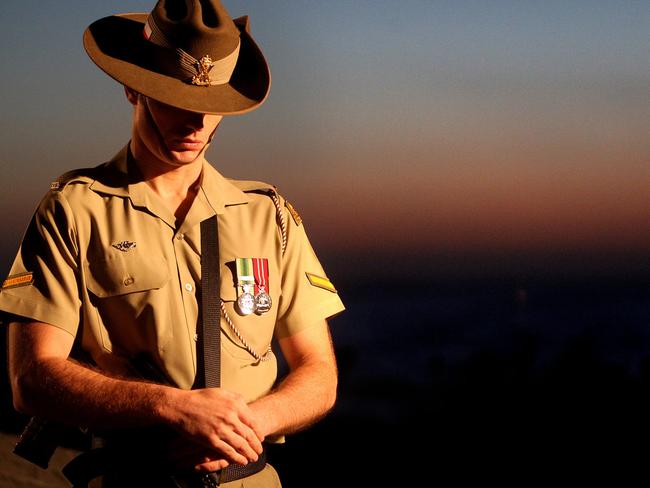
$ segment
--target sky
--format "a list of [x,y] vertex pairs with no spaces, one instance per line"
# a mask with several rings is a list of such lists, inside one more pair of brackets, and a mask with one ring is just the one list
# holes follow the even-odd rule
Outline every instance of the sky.
[[[252,33],[270,64],[273,80],[270,98],[260,109],[248,115],[226,118],[207,157],[226,176],[271,182],[299,209],[317,252],[342,273],[393,274],[398,267],[408,276],[490,270],[533,276],[550,272],[634,272],[650,274],[650,137],[650,35],[650,2],[589,0],[515,1],[426,0],[223,1],[233,17],[250,14]],[[119,85],[98,70],[86,56],[81,43],[82,32],[93,20],[117,12],[150,12],[154,1],[46,0],[3,0],[0,30],[0,212],[3,231],[0,243],[0,271],[7,271],[31,213],[52,179],[71,168],[93,166],[110,158],[129,140],[130,108]]]

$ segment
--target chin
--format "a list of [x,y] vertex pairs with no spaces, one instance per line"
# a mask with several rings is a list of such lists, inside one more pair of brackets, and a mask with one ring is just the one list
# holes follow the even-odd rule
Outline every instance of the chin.
[[184,165],[192,163],[198,159],[202,153],[201,151],[188,151],[178,152],[172,151],[171,154],[172,158],[171,159],[172,164],[179,165]]

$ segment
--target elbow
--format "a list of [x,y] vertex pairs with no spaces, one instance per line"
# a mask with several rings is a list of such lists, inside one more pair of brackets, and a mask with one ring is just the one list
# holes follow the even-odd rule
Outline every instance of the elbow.
[[325,404],[324,405],[324,414],[328,414],[334,407],[336,403],[337,395],[335,390],[326,400]]
[[15,373],[10,377],[11,382],[12,400],[14,409],[21,414],[30,415],[37,415],[38,411],[39,385],[42,384],[42,380],[39,380],[36,374],[23,372],[21,373]]
[[13,406],[15,411],[21,414],[28,416],[32,416],[36,415],[34,408],[30,407],[29,403],[25,401],[17,395],[14,394],[13,401]]
[[30,395],[23,379],[12,378],[11,385],[13,408],[19,413],[27,415],[34,415],[34,409],[31,402],[29,401]]
[[324,393],[322,397],[323,401],[324,413],[326,413],[333,409],[335,405],[337,399],[338,389],[338,377],[337,372],[335,369],[331,374]]

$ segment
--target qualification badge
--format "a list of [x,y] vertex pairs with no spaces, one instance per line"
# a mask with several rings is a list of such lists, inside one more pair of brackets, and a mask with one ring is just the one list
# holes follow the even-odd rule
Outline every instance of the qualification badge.
[[237,306],[240,314],[245,316],[252,314],[256,310],[254,293],[255,285],[255,281],[252,272],[252,258],[236,258],[236,265],[237,281],[236,283],[238,299],[237,300]]
[[266,313],[272,308],[272,301],[271,297],[267,292],[269,284],[269,270],[268,259],[264,258],[253,258],[253,271],[255,282],[255,299],[256,313],[259,315]]

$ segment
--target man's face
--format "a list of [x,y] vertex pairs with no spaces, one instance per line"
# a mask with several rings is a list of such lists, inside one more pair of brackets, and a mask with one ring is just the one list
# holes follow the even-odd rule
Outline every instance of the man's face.
[[160,162],[174,166],[180,166],[191,163],[201,156],[209,141],[210,137],[221,121],[222,116],[197,113],[176,108],[132,92],[127,91],[127,96],[135,108],[133,134],[140,149],[144,150]]

